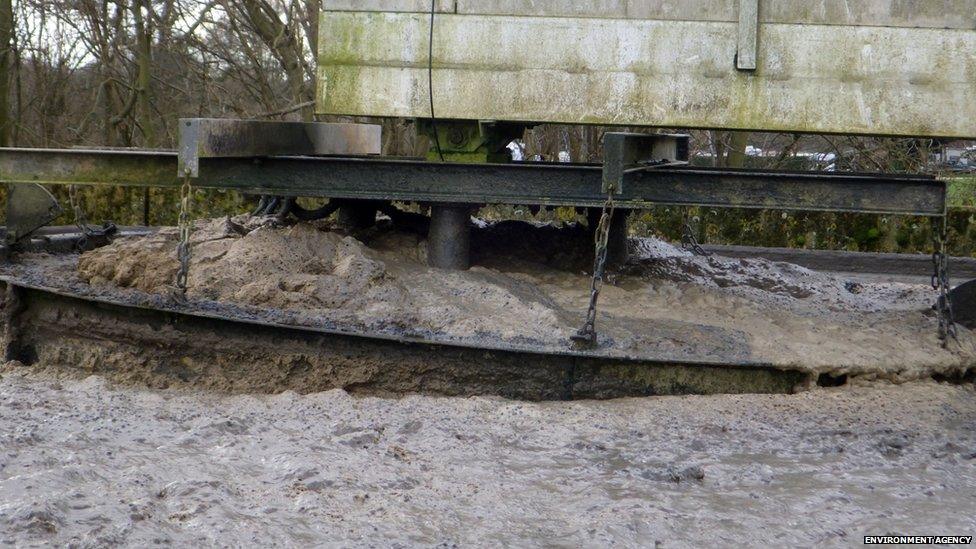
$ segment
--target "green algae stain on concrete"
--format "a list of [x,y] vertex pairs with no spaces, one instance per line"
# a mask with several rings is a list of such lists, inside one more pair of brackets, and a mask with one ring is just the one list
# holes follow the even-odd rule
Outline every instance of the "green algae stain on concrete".
[[[736,24],[718,21],[682,21],[453,15],[439,16],[435,30],[434,87],[439,117],[463,120],[490,120],[888,135],[976,137],[976,30],[794,24],[763,24],[757,72],[735,71]],[[430,117],[427,87],[427,53],[429,21],[423,13],[326,12],[322,15],[318,101],[319,113],[414,118]]]

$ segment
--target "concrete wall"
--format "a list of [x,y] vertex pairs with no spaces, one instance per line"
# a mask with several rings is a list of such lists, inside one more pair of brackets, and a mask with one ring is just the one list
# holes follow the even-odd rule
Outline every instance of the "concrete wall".
[[[738,0],[539,0],[442,0],[435,25],[434,92],[438,118],[691,127],[892,135],[976,137],[976,0],[759,0],[758,70],[744,73],[734,66],[739,43]],[[322,113],[428,118],[427,41],[430,3],[426,0],[325,0],[322,18],[318,110]]]

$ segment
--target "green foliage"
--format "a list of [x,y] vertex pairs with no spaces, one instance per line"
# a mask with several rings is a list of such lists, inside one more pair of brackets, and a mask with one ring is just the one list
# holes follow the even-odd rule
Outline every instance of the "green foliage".
[[[144,189],[125,187],[101,187],[79,186],[78,191],[79,200],[89,224],[100,224],[106,220],[121,225],[143,225],[144,204],[148,195],[149,215],[148,224],[154,226],[175,225],[179,210],[179,189],[152,189],[146,194]],[[208,190],[197,190],[193,192],[192,213],[194,217],[215,217],[240,214],[249,210],[253,202],[239,193]],[[64,211],[52,225],[71,225],[75,222],[66,186],[51,186],[50,190],[61,204]],[[0,207],[6,208],[6,187],[0,187]]]
[[[765,210],[750,210],[659,207],[638,213],[631,218],[632,233],[639,235],[654,235],[674,241],[680,240],[685,222],[690,219],[697,228],[699,239],[706,243],[751,246],[840,250],[866,252],[927,253],[932,251],[932,221],[922,217],[814,212],[792,212]],[[950,215],[950,250],[953,255],[975,257],[973,246],[976,235],[976,216],[966,210],[951,210]]]
[[976,208],[976,176],[972,175],[970,176],[958,177],[948,179],[948,199],[951,207],[960,208]]

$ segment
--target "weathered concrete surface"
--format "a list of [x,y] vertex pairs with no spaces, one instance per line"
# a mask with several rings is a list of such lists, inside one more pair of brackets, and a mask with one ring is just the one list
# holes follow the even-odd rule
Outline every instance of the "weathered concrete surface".
[[[971,30],[976,28],[976,0],[929,0],[923,1],[887,0],[764,0],[759,3],[761,23],[774,23],[879,26]],[[628,19],[651,19],[671,21],[737,21],[738,0],[442,0],[437,0],[437,12],[442,13],[455,13],[467,15],[502,15]],[[371,12],[430,13],[430,0],[326,0],[322,5],[325,12],[346,11]]]
[[[434,93],[439,118],[717,128],[885,135],[976,137],[976,34],[970,1],[945,6],[949,15],[939,16],[927,6],[916,19],[893,3],[871,3],[841,15],[833,2],[823,2],[821,10],[764,9],[760,28],[757,71],[745,72],[735,70],[738,35],[737,12],[727,16],[719,10],[716,21],[596,18],[583,10],[580,17],[440,14],[435,30]],[[322,113],[421,118],[429,116],[427,73],[429,17],[424,13],[326,12],[321,20],[323,40],[319,54],[318,111]],[[801,13],[801,23],[785,22],[787,13]],[[523,8],[530,11],[543,3],[525,2]],[[932,25],[963,28],[908,28]],[[683,12],[662,18],[683,19]]]

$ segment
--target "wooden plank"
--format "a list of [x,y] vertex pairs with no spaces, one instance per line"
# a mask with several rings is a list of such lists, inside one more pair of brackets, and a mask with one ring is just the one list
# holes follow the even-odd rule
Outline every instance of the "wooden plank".
[[759,0],[739,0],[738,31],[738,46],[736,58],[736,65],[739,70],[755,70],[757,65],[758,32],[759,28]]
[[[439,116],[446,118],[729,129],[976,138],[976,32],[955,30],[763,24],[756,73],[737,72],[734,61],[737,45],[737,23],[677,22],[604,19],[442,15],[436,28],[434,84]],[[333,38],[322,42],[317,108],[320,113],[422,118],[429,115],[426,48],[429,19],[421,14],[334,13],[323,17],[322,35]]]

